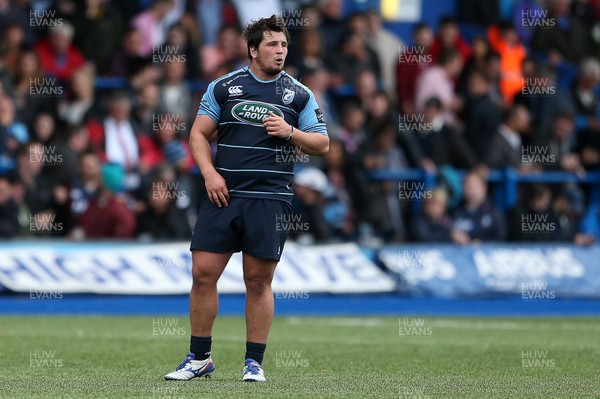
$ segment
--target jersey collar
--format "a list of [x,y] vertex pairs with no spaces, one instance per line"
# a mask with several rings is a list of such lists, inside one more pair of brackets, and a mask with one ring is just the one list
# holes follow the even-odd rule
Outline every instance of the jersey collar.
[[251,75],[254,79],[262,83],[269,83],[277,81],[282,75],[284,72],[282,71],[276,78],[269,80],[263,80],[259,78],[251,71],[250,67],[247,67],[247,70]]

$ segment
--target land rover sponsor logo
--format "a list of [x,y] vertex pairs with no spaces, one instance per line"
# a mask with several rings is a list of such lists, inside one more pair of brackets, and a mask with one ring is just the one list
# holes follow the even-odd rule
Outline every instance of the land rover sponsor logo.
[[276,107],[267,103],[255,101],[244,101],[237,104],[232,108],[232,115],[238,120],[256,126],[262,126],[265,118],[269,116],[270,111],[283,118],[283,113]]

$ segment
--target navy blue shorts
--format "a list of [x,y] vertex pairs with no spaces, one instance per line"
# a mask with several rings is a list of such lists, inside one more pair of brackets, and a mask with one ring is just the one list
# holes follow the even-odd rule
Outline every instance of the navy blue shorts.
[[292,212],[291,204],[277,200],[236,197],[229,197],[228,206],[220,208],[210,202],[208,198],[202,203],[192,236],[190,250],[200,250],[220,253],[237,252],[242,251],[254,257],[279,261],[287,236],[287,232],[278,227]]

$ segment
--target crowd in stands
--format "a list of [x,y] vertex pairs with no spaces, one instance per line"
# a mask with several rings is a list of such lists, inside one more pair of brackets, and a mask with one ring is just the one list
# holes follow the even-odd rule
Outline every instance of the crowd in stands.
[[[562,241],[586,244],[596,241],[600,216],[590,203],[589,189],[576,183],[522,185],[515,209],[497,209],[486,177],[491,170],[513,167],[517,172],[564,171],[582,175],[600,168],[600,2],[563,0],[491,2],[504,5],[502,10],[490,9],[479,1],[461,0],[457,15],[441,17],[436,26],[416,23],[410,37],[400,37],[386,28],[378,10],[367,9],[346,13],[343,0],[269,0],[260,2],[241,0],[0,0],[0,238],[64,236],[75,239],[113,239],[164,240],[189,239],[205,189],[186,142],[203,92],[210,80],[249,64],[242,28],[251,20],[280,13],[292,36],[285,70],[313,91],[325,117],[331,142],[329,152],[323,159],[313,157],[297,166],[294,207],[309,229],[290,232],[292,238],[305,242],[357,241],[366,245],[394,242]],[[438,175],[439,186],[432,188],[369,179],[369,173],[377,169],[403,170],[416,168]],[[111,89],[95,84],[99,78],[123,78],[123,87]],[[537,228],[527,228],[526,221],[537,220]]]

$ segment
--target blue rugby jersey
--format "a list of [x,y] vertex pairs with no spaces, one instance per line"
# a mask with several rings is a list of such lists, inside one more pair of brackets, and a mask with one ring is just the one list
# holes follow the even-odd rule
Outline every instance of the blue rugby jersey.
[[260,80],[245,66],[210,83],[203,97],[198,111],[198,115],[209,115],[218,125],[218,145],[214,168],[225,178],[231,196],[272,199],[291,202],[293,195],[292,189],[294,162],[298,150],[285,139],[269,136],[262,124],[263,119],[269,116],[269,111],[284,118],[287,123],[303,131],[327,135],[324,118],[312,92],[289,75],[283,72],[276,78],[268,81]]

